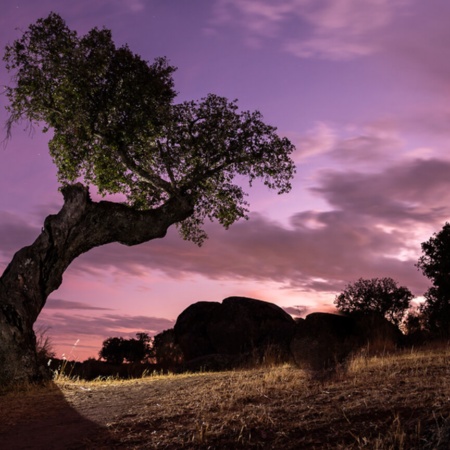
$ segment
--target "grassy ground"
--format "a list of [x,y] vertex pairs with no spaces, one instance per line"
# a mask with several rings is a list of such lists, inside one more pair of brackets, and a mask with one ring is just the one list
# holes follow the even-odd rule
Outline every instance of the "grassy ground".
[[[289,365],[243,371],[152,377],[137,380],[81,382],[61,379],[45,389],[32,389],[28,392],[16,392],[0,397],[1,433],[8,449],[39,448],[195,449],[234,449],[238,448],[289,449],[450,449],[450,348],[436,349],[404,352],[396,355],[370,358],[360,357],[353,360],[347,371],[327,380]],[[25,430],[32,440],[25,440]],[[49,429],[47,434],[38,430]]]

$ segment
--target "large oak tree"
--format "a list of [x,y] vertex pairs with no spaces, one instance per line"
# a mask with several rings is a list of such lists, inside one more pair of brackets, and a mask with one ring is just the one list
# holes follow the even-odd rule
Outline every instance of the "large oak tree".
[[[290,156],[295,147],[287,139],[278,137],[275,128],[264,123],[259,112],[239,112],[236,102],[211,94],[199,101],[176,103],[172,74],[175,69],[162,57],[149,64],[125,46],[116,48],[109,30],[96,28],[83,36],[68,28],[63,19],[54,12],[27,28],[20,38],[6,48],[4,59],[13,79],[7,90],[9,119],[7,124],[8,134],[15,123],[23,121],[53,133],[48,147],[58,172],[64,204],[58,214],[47,216],[41,232],[33,244],[18,251],[0,278],[0,383],[40,379],[42,375],[36,361],[34,324],[50,293],[60,286],[64,272],[75,258],[95,247],[114,242],[131,246],[164,236],[171,225],[175,224],[183,237],[200,245],[206,237],[202,226],[205,219],[216,220],[225,227],[246,216],[248,207],[242,187],[242,178],[247,177],[250,183],[256,179],[280,193],[288,193],[295,168]],[[123,201],[91,201],[88,186],[93,186],[102,194],[118,194]]]

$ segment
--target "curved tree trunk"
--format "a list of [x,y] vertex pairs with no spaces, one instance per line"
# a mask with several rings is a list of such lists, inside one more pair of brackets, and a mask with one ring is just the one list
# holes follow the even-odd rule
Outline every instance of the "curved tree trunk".
[[172,198],[160,207],[147,211],[137,211],[125,205],[105,201],[93,202],[90,198],[88,189],[80,183],[63,188],[64,205],[58,214],[47,216],[41,233],[33,244],[23,248],[16,253],[0,279],[0,386],[15,382],[41,380],[45,375],[38,366],[36,354],[36,340],[33,330],[33,326],[49,295],[61,285],[64,272],[75,258],[95,247],[114,242],[132,246],[157,238],[164,237],[170,225],[181,221],[192,215],[193,207],[188,198]]

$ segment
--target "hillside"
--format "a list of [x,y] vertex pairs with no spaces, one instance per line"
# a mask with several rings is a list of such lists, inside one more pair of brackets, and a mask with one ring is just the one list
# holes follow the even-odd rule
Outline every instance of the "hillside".
[[150,377],[137,380],[81,382],[60,380],[44,389],[32,388],[25,392],[19,391],[0,396],[0,433],[4,447],[10,449],[71,449],[80,448],[154,449],[228,448],[319,449],[445,449],[450,447],[450,348],[405,352],[397,355],[370,358],[360,357],[352,361],[347,373],[338,374],[335,379],[325,381],[289,365],[243,371]]

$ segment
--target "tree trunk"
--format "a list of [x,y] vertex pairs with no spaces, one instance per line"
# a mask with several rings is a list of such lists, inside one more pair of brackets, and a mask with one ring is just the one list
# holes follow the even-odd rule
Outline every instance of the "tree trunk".
[[49,295],[61,285],[64,272],[75,258],[95,247],[116,241],[129,246],[136,245],[157,238],[164,237],[170,225],[181,221],[192,215],[193,207],[189,199],[179,197],[168,200],[164,205],[149,211],[138,211],[125,205],[106,201],[94,202],[90,199],[88,188],[78,183],[63,188],[64,205],[58,214],[47,216],[41,233],[33,244],[23,248],[16,253],[0,279],[0,387],[15,382],[29,382],[42,380],[45,372],[38,367],[36,352],[36,341],[33,326]]

